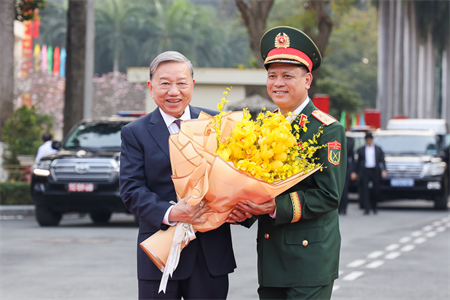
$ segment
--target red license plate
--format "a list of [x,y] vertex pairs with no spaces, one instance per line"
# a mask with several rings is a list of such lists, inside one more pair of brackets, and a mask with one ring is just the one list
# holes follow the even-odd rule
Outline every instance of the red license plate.
[[68,191],[71,192],[93,192],[94,190],[94,184],[92,183],[69,183],[68,187]]

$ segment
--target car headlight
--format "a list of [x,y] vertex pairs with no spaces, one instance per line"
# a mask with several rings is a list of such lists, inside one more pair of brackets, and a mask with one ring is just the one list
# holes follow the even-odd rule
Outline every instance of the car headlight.
[[444,162],[435,162],[433,163],[427,163],[424,168],[424,171],[423,176],[435,176],[442,175],[444,172],[446,168],[446,163]]
[[50,160],[42,160],[36,164],[34,169],[33,172],[36,176],[44,176],[46,177],[50,175],[50,168],[52,161]]

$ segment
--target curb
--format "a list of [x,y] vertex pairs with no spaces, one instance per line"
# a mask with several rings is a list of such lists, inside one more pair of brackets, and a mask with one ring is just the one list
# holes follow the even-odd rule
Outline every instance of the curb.
[[0,216],[15,216],[19,215],[24,216],[34,216],[35,214],[35,206],[33,205],[0,205]]

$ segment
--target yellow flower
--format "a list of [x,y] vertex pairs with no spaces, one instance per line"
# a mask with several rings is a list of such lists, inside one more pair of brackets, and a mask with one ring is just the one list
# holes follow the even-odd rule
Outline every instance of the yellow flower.
[[[264,110],[257,116],[256,120],[252,120],[248,110],[244,110],[243,120],[237,122],[229,137],[221,136],[220,128],[224,105],[229,102],[223,97],[218,105],[220,113],[215,116],[213,127],[216,131],[218,143],[217,154],[226,161],[232,162],[235,167],[253,177],[269,182],[274,182],[285,179],[300,172],[307,173],[320,165],[315,156],[316,151],[326,146],[317,144],[323,131],[322,125],[309,141],[301,141],[300,127],[296,122],[293,126],[281,113],[274,113]],[[307,132],[306,126],[302,126],[302,131]],[[229,89],[223,93],[228,96]]]

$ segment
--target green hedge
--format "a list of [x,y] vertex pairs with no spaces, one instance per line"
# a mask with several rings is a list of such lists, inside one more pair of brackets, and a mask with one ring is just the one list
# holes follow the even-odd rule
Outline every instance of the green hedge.
[[30,184],[26,182],[0,182],[0,205],[27,205],[34,204],[31,197],[30,188]]

